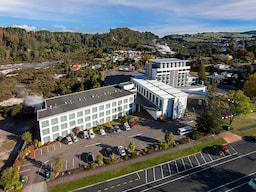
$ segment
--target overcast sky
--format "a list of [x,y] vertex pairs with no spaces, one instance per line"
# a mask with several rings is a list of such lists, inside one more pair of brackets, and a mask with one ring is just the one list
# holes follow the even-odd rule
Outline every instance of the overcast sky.
[[0,26],[13,26],[22,27],[28,30],[41,30],[43,29],[53,31],[69,31],[87,33],[97,33],[108,32],[110,28],[123,27],[128,27],[135,30],[153,32],[161,37],[168,34],[175,33],[219,32],[220,31],[243,31],[256,30],[256,0],[41,0],[1,0],[0,11]]

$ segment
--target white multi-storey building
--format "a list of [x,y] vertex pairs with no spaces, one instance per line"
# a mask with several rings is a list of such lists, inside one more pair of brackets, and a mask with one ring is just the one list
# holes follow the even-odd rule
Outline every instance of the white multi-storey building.
[[188,77],[190,70],[190,66],[186,66],[187,61],[189,60],[182,60],[174,58],[166,58],[164,59],[153,59],[149,60],[152,62],[146,64],[145,76],[150,79],[157,80],[173,87],[185,87],[189,85],[190,83],[188,79]]
[[[136,104],[137,104],[143,107],[154,119],[158,119],[162,115],[166,116],[164,117],[175,119],[183,117],[185,110],[187,106],[187,94],[177,89],[156,80],[147,80],[140,78],[131,78],[131,82],[134,83],[134,84],[137,89],[138,97],[137,95]],[[140,99],[141,96],[144,99]],[[147,102],[144,101],[149,101]]]
[[39,123],[39,127],[41,139],[42,144],[52,141],[56,140],[59,136],[66,137],[70,133],[75,132],[75,127],[79,127],[80,130],[85,130],[118,118],[127,114],[130,114],[135,112],[134,100],[136,96],[136,89],[134,89],[134,85],[129,83],[125,83],[120,85],[113,85],[81,92],[59,96],[51,98],[44,100],[44,108],[37,112],[37,119]]

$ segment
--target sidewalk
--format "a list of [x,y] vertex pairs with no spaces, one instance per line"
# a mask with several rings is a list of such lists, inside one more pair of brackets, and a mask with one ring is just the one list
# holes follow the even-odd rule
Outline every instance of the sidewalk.
[[178,146],[173,148],[169,148],[169,149],[156,152],[143,156],[137,157],[139,158],[132,159],[118,163],[110,165],[105,166],[88,171],[82,171],[82,172],[69,175],[61,177],[59,177],[54,180],[47,183],[48,188],[49,187],[61,184],[68,182],[86,177],[93,175],[95,175],[103,172],[112,170],[124,167],[135,163],[144,161],[150,159],[151,159],[170,153],[181,150],[181,149],[185,149],[201,143],[205,141],[211,140],[218,137],[219,136],[210,136],[212,137],[205,138],[201,140],[197,141],[193,141],[189,143],[181,145]]

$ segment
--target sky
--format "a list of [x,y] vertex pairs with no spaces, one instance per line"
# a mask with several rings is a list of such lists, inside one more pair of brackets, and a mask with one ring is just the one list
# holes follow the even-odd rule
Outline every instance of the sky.
[[151,32],[161,37],[170,34],[182,34],[186,33],[190,34],[202,32],[241,32],[245,31],[256,30],[256,0],[41,0],[1,0],[0,13],[0,26],[5,27],[13,26],[35,31],[39,30],[79,32],[86,33],[102,33],[107,32],[111,29],[119,27],[125,27],[142,32],[147,31]]

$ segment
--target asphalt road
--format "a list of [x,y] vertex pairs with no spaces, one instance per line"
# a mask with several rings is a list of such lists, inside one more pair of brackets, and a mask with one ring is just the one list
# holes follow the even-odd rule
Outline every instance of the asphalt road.
[[251,142],[244,141],[240,141],[235,143],[227,145],[229,153],[222,155],[216,155],[210,150],[206,150],[200,153],[169,162],[150,168],[95,185],[75,190],[77,192],[84,192],[88,191],[93,192],[120,191],[131,192],[140,191],[180,191],[184,192],[193,191],[199,192],[231,191],[253,191],[247,184],[251,177],[256,176],[256,163],[253,162],[256,160],[256,144]]

